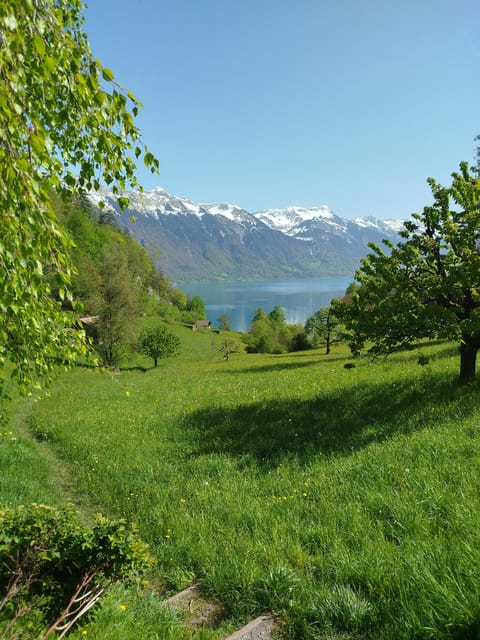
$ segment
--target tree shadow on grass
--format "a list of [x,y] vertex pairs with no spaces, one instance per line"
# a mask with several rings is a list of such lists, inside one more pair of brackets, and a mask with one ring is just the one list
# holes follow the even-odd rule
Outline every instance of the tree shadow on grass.
[[275,355],[271,355],[268,364],[257,364],[253,361],[250,367],[238,368],[230,370],[226,369],[224,373],[228,374],[249,373],[257,373],[273,371],[290,370],[323,364],[350,363],[358,361],[360,363],[367,361],[374,362],[385,360],[401,353],[404,360],[417,361],[422,351],[422,347],[426,348],[440,344],[445,344],[445,348],[427,358],[434,360],[440,357],[444,357],[458,354],[459,345],[453,345],[444,341],[437,341],[433,340],[422,344],[416,345],[397,351],[390,355],[382,354],[375,356],[364,354],[358,358],[351,355],[328,356],[322,351],[318,350],[313,350]]
[[351,362],[351,359],[344,356],[340,357],[329,357],[327,361],[326,356],[319,355],[311,355],[309,361],[301,360],[292,362],[290,357],[289,361],[275,360],[272,359],[268,364],[261,364],[255,365],[255,363],[248,367],[240,368],[236,368],[231,370],[225,369],[224,373],[236,375],[239,373],[259,373],[272,371],[291,370],[313,366],[318,366],[319,363]]
[[144,373],[155,367],[148,367],[136,365],[129,365],[116,367],[100,366],[94,364],[88,363],[76,363],[74,368],[83,369],[87,369],[101,371],[107,371],[112,373],[116,373],[136,371]]
[[273,371],[290,370],[298,369],[312,366],[316,366],[319,364],[318,360],[313,360],[308,362],[274,362],[267,364],[252,365],[248,367],[231,369],[225,369],[223,373],[227,374],[237,375],[240,373],[261,373]]
[[478,401],[480,391],[476,385],[461,386],[449,377],[428,375],[418,379],[391,383],[372,383],[321,393],[307,401],[294,398],[242,404],[234,408],[213,407],[195,412],[185,418],[185,430],[191,435],[193,455],[224,453],[234,456],[249,456],[265,467],[276,467],[285,457],[296,456],[300,461],[307,462],[310,456],[322,453],[328,456],[345,455],[375,442],[384,442],[396,434],[406,434],[442,423],[449,419],[458,420],[465,416],[470,415]]

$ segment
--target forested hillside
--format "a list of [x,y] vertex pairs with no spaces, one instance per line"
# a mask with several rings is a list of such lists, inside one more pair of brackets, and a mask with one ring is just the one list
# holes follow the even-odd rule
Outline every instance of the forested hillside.
[[100,314],[105,303],[106,286],[115,277],[119,289],[129,290],[137,311],[147,311],[156,301],[171,302],[174,295],[169,281],[153,264],[147,253],[133,238],[118,227],[112,214],[93,208],[86,199],[81,198],[68,202],[55,198],[54,205],[59,220],[74,243],[72,250],[72,258],[75,269],[72,285],[74,297],[83,303],[86,316]]
[[[169,281],[155,266],[144,248],[127,232],[119,228],[112,212],[103,212],[91,206],[85,198],[79,197],[73,200],[65,201],[53,196],[53,205],[61,225],[72,241],[71,256],[74,269],[71,286],[73,300],[80,305],[81,324],[87,331],[104,363],[108,365],[117,365],[121,359],[136,343],[139,332],[139,320],[141,316],[150,315],[175,320],[191,321],[204,316],[204,310],[195,298],[191,300],[181,291],[172,286]],[[72,304],[65,299],[64,306],[68,307]]]

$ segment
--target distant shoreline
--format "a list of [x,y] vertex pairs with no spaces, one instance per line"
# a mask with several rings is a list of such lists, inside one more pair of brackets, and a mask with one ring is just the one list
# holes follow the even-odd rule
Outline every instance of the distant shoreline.
[[215,281],[203,283],[189,283],[180,287],[190,298],[197,294],[205,300],[208,318],[214,326],[222,314],[228,315],[234,331],[247,331],[250,325],[252,316],[258,308],[263,308],[268,314],[277,304],[283,309],[289,324],[304,324],[307,318],[322,306],[327,306],[333,298],[343,295],[347,287],[354,280],[353,276],[284,279]]

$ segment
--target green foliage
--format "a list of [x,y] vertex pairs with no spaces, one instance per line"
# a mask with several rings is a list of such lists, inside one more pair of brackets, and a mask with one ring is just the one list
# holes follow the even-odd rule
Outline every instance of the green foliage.
[[190,326],[194,326],[197,320],[199,319],[197,313],[193,311],[184,311],[179,314],[180,319],[184,325]]
[[263,308],[258,308],[255,312],[252,318],[252,325],[259,321],[268,320],[268,318],[267,314]]
[[172,323],[180,320],[181,313],[177,307],[165,299],[158,299],[154,300],[150,298],[148,305],[145,306],[145,312],[147,316],[157,316],[163,319],[167,322]]
[[443,187],[432,179],[428,180],[434,199],[433,205],[425,207],[422,214],[414,214],[401,231],[404,241],[395,246],[385,241],[387,252],[371,244],[372,253],[367,256],[355,276],[361,287],[352,293],[351,302],[337,303],[334,311],[345,320],[353,334],[352,349],[359,352],[368,340],[372,344],[370,351],[387,353],[425,337],[435,337],[460,341],[460,378],[465,381],[474,378],[476,356],[480,341],[480,186],[477,168],[468,169],[467,163],[461,163],[460,172],[452,174],[453,179],[450,187]]
[[100,260],[100,265],[102,280],[100,291],[100,302],[96,320],[90,327],[90,331],[97,349],[104,363],[108,366],[117,366],[125,350],[134,344],[137,332],[137,321],[139,306],[136,287],[128,266],[128,258],[122,245],[117,244],[105,248]]
[[307,334],[305,330],[299,325],[287,325],[287,329],[291,335],[289,341],[288,351],[291,352],[301,351],[305,351],[311,349],[312,347]]
[[224,361],[228,361],[231,355],[243,351],[243,346],[236,340],[232,338],[224,338],[221,342],[219,349],[219,352],[223,354]]
[[[110,184],[117,193],[128,186],[136,186],[135,163],[129,153],[142,159],[155,173],[159,163],[142,144],[133,119],[141,105],[131,93],[127,93],[114,81],[112,72],[102,66],[92,55],[83,29],[82,0],[35,0],[4,3],[0,6],[0,29],[2,36],[0,51],[0,131],[0,200],[2,207],[0,225],[0,366],[10,360],[14,366],[14,374],[24,391],[35,379],[49,377],[60,358],[66,365],[85,352],[84,333],[70,329],[74,321],[72,313],[64,310],[63,301],[73,304],[70,291],[72,269],[69,257],[70,243],[60,226],[51,205],[49,194],[53,190],[65,194],[98,187],[101,179]],[[46,270],[51,271],[51,278],[45,279]]]
[[179,310],[183,311],[187,309],[188,300],[188,296],[182,291],[176,288],[174,288],[171,296],[172,302]]
[[231,331],[231,319],[228,314],[221,314],[217,320],[219,327],[220,330],[227,331]]
[[199,295],[193,297],[187,301],[187,311],[191,312],[192,314],[196,316],[196,319],[206,319],[206,306],[205,302]]
[[[273,353],[275,349],[275,345],[273,339],[273,332],[267,315],[266,315],[264,311],[262,317],[257,311],[252,321],[248,334],[244,337],[247,347],[247,351],[251,353]],[[277,348],[281,350],[280,344]]]
[[280,327],[286,323],[286,319],[285,314],[281,307],[277,304],[273,309],[268,315],[268,319],[273,326],[280,326]]
[[331,350],[331,346],[339,342],[343,339],[344,329],[340,322],[336,317],[332,306],[322,307],[306,320],[305,327],[305,332],[312,342],[314,347],[325,346],[325,354],[328,355]]
[[72,281],[73,297],[82,303],[85,316],[93,317],[95,321],[86,324],[86,328],[105,364],[115,367],[131,351],[137,337],[137,315],[155,315],[176,320],[181,312],[171,303],[171,286],[164,276],[156,270],[145,249],[139,245],[135,239],[119,229],[113,220],[108,223],[99,219],[101,215],[88,204],[79,199],[64,201],[54,198],[54,206],[61,223],[75,242],[72,252],[72,259],[75,270]]
[[16,637],[32,625],[45,629],[42,639],[57,631],[62,638],[79,618],[89,611],[115,582],[137,577],[152,566],[152,559],[145,544],[141,542],[134,528],[127,528],[125,521],[109,521],[97,515],[92,526],[82,525],[73,512],[35,503],[28,506],[19,505],[15,509],[3,505],[0,510],[0,628],[3,632],[3,637]]
[[161,326],[156,326],[142,329],[139,340],[139,352],[148,357],[153,358],[155,367],[157,366],[159,358],[166,358],[178,354],[180,347],[180,339],[165,327]]
[[110,253],[115,258],[119,253],[124,254],[119,257],[129,285],[138,301],[139,311],[148,315],[155,313],[161,314],[167,304],[171,307],[171,286],[167,279],[156,269],[146,251],[134,238],[120,230],[113,219],[108,225],[100,220],[105,213],[99,212],[88,203],[78,198],[68,201],[54,198],[54,208],[63,226],[74,242],[71,255],[74,269],[71,288],[74,298],[82,303],[85,315],[97,315],[105,302],[104,288],[108,283],[110,277],[109,270],[104,267]]
[[302,350],[309,348],[308,342],[304,333],[303,328],[299,325],[292,325],[286,324],[285,315],[281,307],[277,305],[268,315],[262,308],[257,309],[252,319],[252,323],[248,333],[244,338],[249,353],[275,353],[279,354],[288,351]]

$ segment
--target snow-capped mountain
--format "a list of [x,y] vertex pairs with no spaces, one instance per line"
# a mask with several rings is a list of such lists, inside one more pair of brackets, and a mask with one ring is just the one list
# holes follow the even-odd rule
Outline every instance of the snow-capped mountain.
[[305,222],[313,219],[320,218],[331,220],[335,215],[330,208],[325,205],[324,206],[312,208],[305,208],[293,206],[282,209],[271,209],[260,211],[254,214],[254,216],[272,228],[276,229],[290,235],[295,235],[292,232],[296,227]]
[[347,233],[352,224],[360,228],[370,229],[375,232],[379,231],[389,237],[393,235],[396,236],[403,225],[403,221],[396,221],[392,220],[382,221],[373,217],[360,217],[353,220],[345,219],[337,216],[328,206],[324,205],[320,207],[306,208],[292,206],[284,209],[270,209],[254,213],[254,216],[272,228],[277,229],[290,236],[299,237],[305,240],[304,233],[311,225],[329,232],[341,234]]
[[396,242],[402,221],[382,221],[369,216],[352,220],[339,217],[326,205],[310,208],[294,206],[283,209],[270,209],[252,213],[230,203],[197,203],[189,199],[172,195],[158,187],[149,192],[127,192],[130,203],[128,209],[121,212],[112,193],[105,190],[88,194],[93,204],[104,203],[105,209],[115,212],[119,225],[128,229],[147,249],[154,260],[167,276],[178,282],[214,279],[241,279],[302,277],[336,275],[353,275],[361,258],[366,255],[368,242],[380,243],[384,237]]
[[[200,218],[204,215],[221,215],[233,221],[242,221],[251,216],[248,212],[235,205],[224,203],[204,204],[195,202],[187,198],[178,197],[170,194],[161,187],[156,187],[152,191],[134,192],[130,191],[126,193],[130,202],[128,209],[142,215],[148,215],[156,219],[163,215],[195,215]],[[97,192],[93,192],[89,194],[91,201],[98,205],[102,200],[107,208],[119,211],[114,193],[101,189]]]

